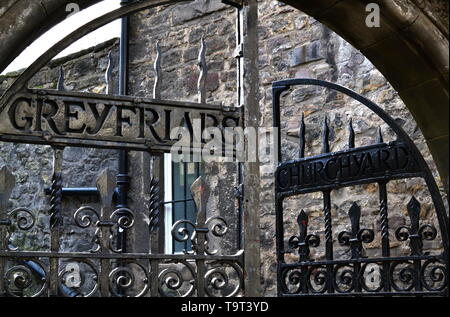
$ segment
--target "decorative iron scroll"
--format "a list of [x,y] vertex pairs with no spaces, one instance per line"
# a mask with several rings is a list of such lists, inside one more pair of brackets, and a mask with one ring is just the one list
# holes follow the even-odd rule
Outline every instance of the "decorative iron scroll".
[[[293,79],[274,83],[273,88],[274,127],[281,128],[280,109],[281,94],[292,87],[304,85],[320,86],[340,92],[362,103],[384,120],[397,135],[397,141],[385,144],[380,128],[374,145],[355,148],[355,135],[351,119],[348,128],[348,150],[331,153],[329,140],[330,128],[326,116],[323,123],[322,140],[322,154],[312,157],[305,157],[305,139],[306,127],[303,115],[300,121],[299,145],[300,149],[299,159],[283,163],[280,147],[278,154],[279,165],[275,174],[278,281],[278,296],[370,296],[448,296],[448,220],[443,202],[432,174],[417,148],[408,136],[389,115],[376,105],[362,96],[341,86],[324,81],[309,79]],[[387,185],[391,180],[418,177],[425,179],[434,204],[440,232],[430,223],[420,223],[421,204],[413,196],[407,206],[410,225],[395,228],[395,237],[390,236]],[[380,202],[380,232],[362,227],[362,209],[355,201],[348,211],[350,230],[335,232],[333,224],[331,192],[339,188],[368,183],[378,183]],[[284,211],[283,201],[289,197],[313,192],[322,192],[323,198],[324,247],[326,256],[318,258],[310,249],[321,246],[319,234],[308,234],[309,215],[302,210],[298,216],[299,234],[289,238],[287,244],[285,240]],[[391,256],[391,242],[394,238],[398,241],[408,243],[410,251],[409,256]],[[438,255],[432,255],[424,250],[424,241],[432,241],[439,238],[444,252]],[[366,256],[365,245],[371,244],[379,236],[380,245],[379,255],[372,257]],[[335,241],[348,250],[348,259],[335,259],[334,250]],[[286,262],[286,253],[298,252],[298,261]],[[280,133],[278,143],[282,144]]]
[[[181,222],[175,223],[173,233],[175,239],[191,239],[194,246],[192,253],[172,254],[123,253],[115,244],[114,235],[118,228],[132,231],[137,221],[134,211],[124,208],[116,209],[113,204],[113,196],[115,188],[115,175],[106,169],[98,178],[97,185],[101,200],[101,211],[89,206],[80,207],[73,215],[73,225],[86,230],[92,227],[92,249],[88,252],[60,252],[59,241],[52,238],[61,236],[61,223],[56,221],[51,231],[52,242],[51,251],[24,251],[12,247],[8,237],[10,230],[13,226],[21,230],[31,230],[35,223],[35,215],[27,209],[20,208],[7,212],[7,204],[15,183],[14,176],[5,166],[0,171],[0,296],[77,296],[81,297],[102,296],[138,297],[151,296],[194,296],[227,297],[243,295],[243,270],[244,258],[243,250],[234,255],[218,255],[216,250],[211,249],[209,235],[220,238],[228,232],[228,225],[225,219],[218,217],[206,218],[206,205],[209,195],[209,189],[200,177],[193,185],[192,192],[198,211],[196,224],[190,223],[195,230],[189,235],[189,229],[179,229]],[[155,200],[158,192],[153,190]],[[157,183],[152,181],[153,189]],[[150,226],[149,232],[155,229]],[[149,209],[149,217],[153,210]]]
[[[107,170],[98,177],[97,186],[101,199],[101,210],[85,205],[74,212],[72,225],[92,234],[92,248],[90,252],[61,252],[60,239],[63,232],[62,201],[63,177],[62,169],[64,146],[78,146],[96,148],[112,148],[156,152],[168,151],[180,136],[170,136],[173,128],[187,128],[192,135],[209,127],[226,128],[228,124],[240,125],[241,112],[226,106],[207,103],[207,78],[206,43],[203,37],[199,46],[199,63],[198,102],[182,102],[162,100],[163,58],[159,42],[154,66],[155,76],[153,99],[113,95],[113,58],[110,52],[105,77],[107,95],[66,91],[64,69],[60,68],[55,90],[28,89],[28,81],[59,53],[87,34],[119,18],[144,10],[177,3],[187,3],[193,0],[142,0],[131,2],[84,25],[54,45],[21,74],[0,98],[0,141],[31,144],[43,144],[52,146],[54,151],[54,168],[52,179],[50,206],[48,212],[50,220],[50,249],[46,251],[25,251],[15,248],[10,241],[11,229],[30,230],[36,222],[34,213],[23,207],[8,211],[8,203],[15,184],[14,177],[6,167],[0,170],[0,296],[85,296],[123,296],[132,297],[155,296],[238,296],[243,294],[243,250],[234,255],[219,255],[210,242],[210,236],[221,237],[227,233],[228,225],[225,219],[218,217],[206,218],[206,192],[193,190],[198,210],[198,220],[193,234],[187,236],[194,244],[194,253],[178,254],[125,253],[117,245],[115,237],[118,230],[134,231],[136,222],[143,220],[128,208],[115,208],[112,202],[117,179]],[[159,229],[159,181],[152,178],[149,204],[143,208],[148,211],[149,233]],[[197,180],[198,189],[205,188],[202,180]]]

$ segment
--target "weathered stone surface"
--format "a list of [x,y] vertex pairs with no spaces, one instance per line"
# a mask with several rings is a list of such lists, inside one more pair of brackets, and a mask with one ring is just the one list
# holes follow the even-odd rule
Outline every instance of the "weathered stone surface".
[[[317,21],[277,1],[262,1],[260,5],[260,50],[259,63],[261,79],[260,96],[261,125],[267,127],[272,126],[271,85],[273,81],[295,77],[312,77],[336,82],[363,94],[394,116],[416,143],[437,177],[437,171],[421,131],[397,93],[385,78],[362,53]],[[204,35],[208,45],[207,59],[210,70],[208,77],[208,101],[230,105],[235,103],[236,84],[234,22],[235,10],[219,5],[219,1],[198,1],[191,5],[143,12],[132,17],[131,30],[130,93],[141,96],[151,96],[154,81],[153,66],[155,55],[154,45],[158,39],[163,50],[163,99],[197,100],[197,84],[199,71],[197,62],[200,40]],[[284,99],[282,111],[283,153],[285,159],[299,157],[298,134],[299,120],[303,111],[307,127],[307,156],[320,154],[322,121],[327,114],[330,124],[331,150],[341,150],[347,147],[347,126],[349,119],[353,118],[357,147],[375,143],[378,126],[382,127],[386,142],[394,140],[395,136],[379,118],[359,104],[340,95],[311,87],[304,87],[295,90]],[[26,206],[40,213],[37,229],[26,235],[16,235],[13,240],[27,250],[49,248],[48,199],[43,193],[43,188],[50,185],[52,162],[52,150],[47,147],[1,144],[0,165],[10,165],[19,183],[13,194],[12,206]],[[230,233],[225,239],[213,241],[213,245],[220,248],[221,254],[237,252],[238,219],[233,188],[236,182],[236,164],[215,163],[205,166],[205,177],[213,192],[207,206],[210,215],[222,215],[230,224]],[[261,168],[260,198],[261,212],[261,264],[263,296],[276,296],[276,276],[274,211],[274,166],[263,158]],[[392,182],[388,185],[390,222],[393,254],[408,254],[408,244],[395,241],[393,234],[397,227],[408,223],[406,205],[413,194],[423,203],[421,216],[424,223],[437,223],[426,187],[420,179]],[[106,68],[106,52],[112,49],[117,62],[117,42],[108,46],[64,59],[63,63],[66,70],[66,85],[70,90],[104,92],[104,72]],[[377,231],[380,227],[377,184],[347,188],[332,193],[335,232],[350,228],[347,212],[354,200],[362,207],[364,225]],[[115,169],[116,157],[115,151],[99,151],[87,149],[69,148],[65,151],[64,186],[94,186],[98,173],[106,167]],[[324,231],[321,193],[313,193],[286,201],[286,238],[299,232],[295,220],[300,210],[304,209],[311,216],[310,231],[318,233],[323,241]],[[70,251],[88,251],[93,231],[80,230],[74,226],[71,217],[76,209],[83,204],[98,206],[95,199],[69,199],[64,204],[66,234],[63,238],[62,249]],[[31,82],[34,87],[55,88],[58,65],[57,60],[39,73]],[[424,112],[429,112],[426,102],[428,97],[441,103],[442,96],[433,93],[436,88],[428,86],[440,83],[429,82],[424,88],[429,94],[411,94],[414,102],[422,102]],[[367,256],[376,255],[379,251],[380,241],[379,234],[367,250]],[[6,88],[18,74],[0,77],[0,93]],[[448,140],[437,138],[429,142],[437,147],[448,146]],[[336,257],[349,257],[348,248],[336,247]],[[306,7],[310,3],[318,11],[324,9],[324,2],[304,1]],[[320,259],[324,257],[323,245],[310,254]],[[140,195],[139,184],[132,183],[133,195]],[[431,243],[429,247],[439,253],[440,245]],[[437,123],[432,121],[421,126],[437,127]],[[288,256],[293,262],[298,258],[294,253]],[[37,233],[40,239],[28,239]],[[383,65],[391,65],[392,61],[385,61]],[[405,60],[409,65],[413,64],[413,60]],[[136,206],[137,210],[142,211],[143,206]],[[336,1],[327,1],[330,6]],[[407,79],[416,82],[416,77]]]

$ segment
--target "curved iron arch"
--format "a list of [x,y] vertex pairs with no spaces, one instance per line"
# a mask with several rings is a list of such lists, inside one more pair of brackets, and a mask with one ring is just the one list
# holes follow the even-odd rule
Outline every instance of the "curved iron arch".
[[[448,275],[448,218],[445,207],[436,182],[428,165],[414,143],[408,135],[395,121],[391,116],[375,103],[352,90],[338,84],[322,80],[306,78],[299,78],[274,82],[272,87],[273,91],[273,124],[274,128],[281,128],[280,106],[282,94],[294,87],[301,86],[317,86],[333,90],[341,93],[359,102],[379,116],[395,133],[400,141],[406,145],[419,165],[421,177],[424,179],[428,187],[435,209],[440,229],[444,251],[441,258],[446,262]],[[284,237],[282,206],[284,198],[292,195],[285,195],[278,190],[278,185],[276,185],[276,219],[277,223],[276,227],[277,231],[277,257],[279,273],[285,274],[288,272],[280,270],[280,263],[284,263],[284,257],[281,251]],[[281,141],[281,133],[278,133],[278,159],[279,169],[282,164]],[[303,247],[309,249],[308,242],[303,242]],[[298,160],[284,163],[287,165]],[[278,280],[279,284],[282,283],[279,275]],[[279,288],[279,293],[284,288]]]
[[115,10],[93,20],[87,23],[71,33],[53,46],[43,54],[18,77],[3,95],[0,100],[0,112],[2,112],[8,101],[17,93],[27,88],[26,85],[32,77],[53,58],[72,44],[86,35],[111,22],[122,17],[147,9],[154,8],[160,6],[181,3],[191,2],[194,0],[141,0],[122,7]]

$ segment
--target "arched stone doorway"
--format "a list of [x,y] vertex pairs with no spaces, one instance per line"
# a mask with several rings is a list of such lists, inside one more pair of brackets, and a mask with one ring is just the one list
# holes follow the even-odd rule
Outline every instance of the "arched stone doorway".
[[[381,11],[380,28],[369,28],[364,24],[368,13],[366,9],[367,2],[362,0],[341,1],[343,0],[297,1],[288,0],[284,2],[308,14],[327,26],[345,39],[366,56],[392,84],[414,117],[426,140],[435,161],[446,190],[448,192],[448,173],[449,169],[448,150],[449,143],[448,130],[448,105],[449,95],[448,86],[449,76],[448,23],[439,14],[439,10],[448,11],[448,2],[442,1],[421,2],[410,0],[398,0],[394,1],[380,0],[373,2],[380,5]],[[0,32],[3,45],[0,49],[0,70],[4,69],[24,48],[46,31],[61,21],[67,13],[65,9],[70,0],[57,1],[47,0],[31,5],[19,0],[9,0],[4,3],[0,9],[2,20],[0,24]],[[77,2],[81,8],[89,7],[100,0],[83,0]],[[11,23],[5,16],[6,11],[9,18],[13,17],[15,21]]]

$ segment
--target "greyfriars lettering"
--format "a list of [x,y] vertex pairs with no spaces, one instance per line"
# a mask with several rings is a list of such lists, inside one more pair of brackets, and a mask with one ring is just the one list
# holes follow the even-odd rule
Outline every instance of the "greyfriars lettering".
[[231,112],[223,111],[221,106],[182,102],[184,103],[161,101],[155,102],[154,100],[80,93],[68,93],[56,91],[32,91],[28,94],[19,94],[0,112],[0,140],[19,142],[89,146],[108,148],[121,148],[125,147],[137,150],[169,150],[171,145],[176,141],[171,134],[172,130],[183,126],[192,132],[194,120],[201,120],[202,130],[211,127],[225,128],[239,126],[239,119]]
[[408,174],[416,173],[420,171],[407,146],[401,143],[395,142],[388,144],[383,144],[360,148],[347,151],[324,155],[312,158],[298,160],[282,164],[278,169],[276,178],[279,190],[282,192],[294,191],[297,193],[304,193],[317,190],[317,186],[323,189],[337,187],[344,184],[347,185],[366,183],[382,180],[387,177],[391,179],[397,177],[402,177]]

